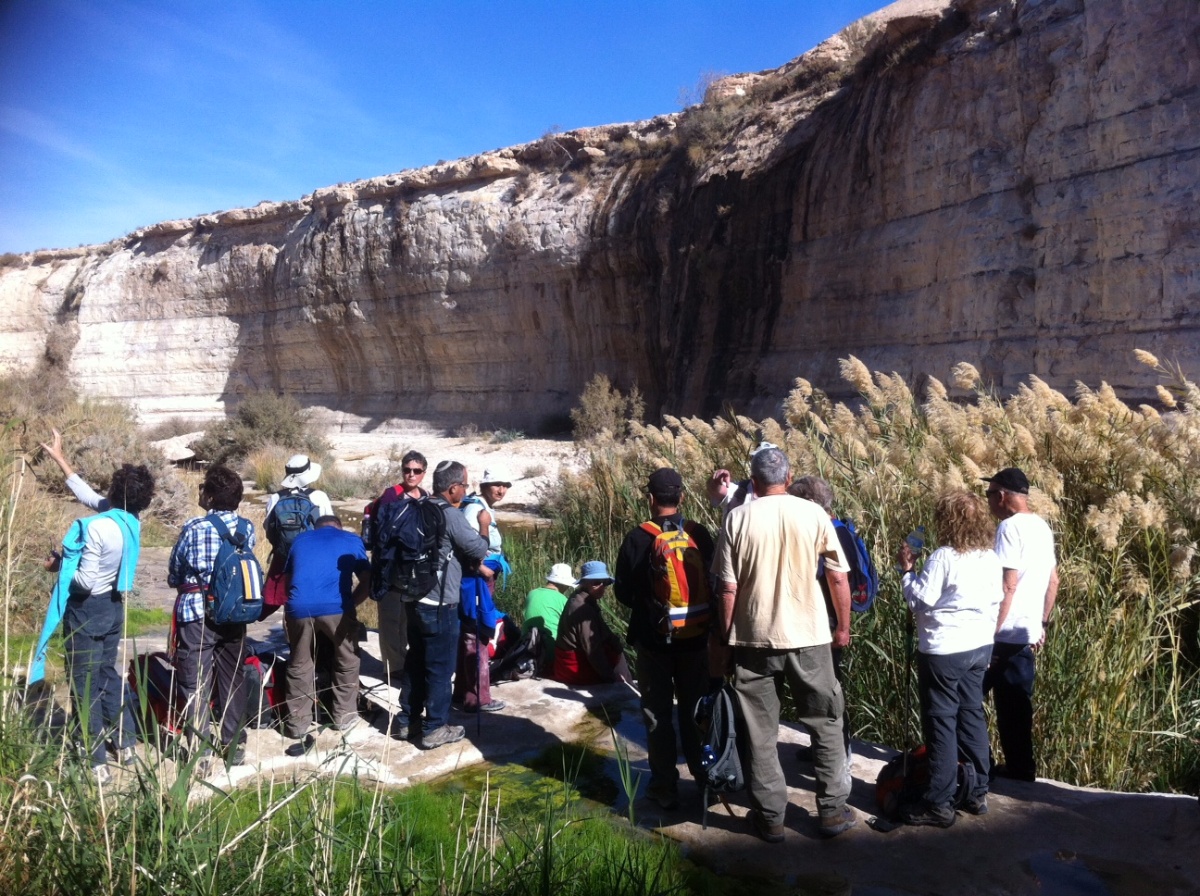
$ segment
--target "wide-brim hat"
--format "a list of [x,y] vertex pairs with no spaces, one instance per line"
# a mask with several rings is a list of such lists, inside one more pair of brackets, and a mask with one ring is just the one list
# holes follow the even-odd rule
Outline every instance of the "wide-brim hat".
[[482,477],[479,482],[479,486],[490,485],[502,485],[506,487],[511,487],[512,483],[511,478],[504,469],[493,467],[485,469]]
[[285,465],[285,475],[280,486],[285,489],[297,489],[304,488],[318,480],[321,474],[322,468],[320,464],[312,461],[307,455],[298,454],[291,457]]
[[558,563],[553,565],[546,579],[548,583],[556,584],[571,587],[576,587],[578,583],[573,574],[571,566],[566,563]]
[[602,561],[596,560],[585,562],[582,567],[579,580],[579,584],[595,583],[602,582],[605,584],[611,584],[614,580],[609,571],[606,564]]

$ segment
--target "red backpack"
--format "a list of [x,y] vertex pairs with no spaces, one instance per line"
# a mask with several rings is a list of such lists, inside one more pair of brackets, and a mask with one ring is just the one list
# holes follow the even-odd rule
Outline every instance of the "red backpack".
[[657,629],[669,643],[673,638],[691,638],[707,634],[711,609],[711,592],[703,558],[688,529],[692,524],[684,522],[677,528],[664,529],[650,520],[639,527],[654,537],[650,552],[649,568],[653,594],[662,607],[662,616]]

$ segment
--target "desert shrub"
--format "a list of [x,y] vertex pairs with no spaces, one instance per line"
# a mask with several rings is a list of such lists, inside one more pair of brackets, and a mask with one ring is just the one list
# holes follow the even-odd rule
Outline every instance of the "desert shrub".
[[640,420],[644,412],[644,402],[635,384],[627,397],[612,385],[607,376],[597,373],[586,386],[580,397],[579,406],[571,410],[570,415],[576,441],[582,441],[607,433],[616,438],[624,438]]
[[143,432],[145,437],[148,441],[160,441],[198,432],[203,432],[209,425],[209,421],[197,418],[190,418],[175,416],[149,427],[144,428]]
[[1056,534],[1061,583],[1054,627],[1040,656],[1035,734],[1044,774],[1078,784],[1137,790],[1166,787],[1193,791],[1200,774],[1194,707],[1200,699],[1195,641],[1200,580],[1194,564],[1200,521],[1200,388],[1144,352],[1137,355],[1165,379],[1159,398],[1166,411],[1123,404],[1106,383],[1095,389],[1079,384],[1072,399],[1032,376],[1006,401],[994,395],[968,363],[954,368],[955,399],[937,379],[929,379],[921,398],[898,376],[872,373],[854,357],[842,362],[842,376],[861,396],[856,405],[836,404],[805,380],[797,380],[779,420],[665,418],[662,426],[634,426],[624,443],[604,434],[592,440],[584,470],[563,472],[549,502],[566,543],[611,561],[625,533],[645,516],[643,486],[648,473],[661,464],[679,468],[687,485],[684,513],[714,529],[718,521],[704,498],[706,478],[718,466],[744,477],[750,448],[763,437],[786,449],[795,475],[820,474],[835,488],[837,514],[855,519],[883,574],[881,598],[871,613],[855,618],[845,686],[857,737],[904,745],[917,729],[915,700],[906,718],[904,695],[910,681],[901,586],[889,560],[907,532],[923,524],[933,533],[932,510],[937,494],[948,489],[983,489],[979,478],[1011,464],[1024,468],[1034,485],[1030,508],[1047,518]]
[[520,430],[511,430],[500,429],[492,432],[489,438],[489,441],[496,444],[504,444],[525,439],[525,433]]
[[242,399],[227,419],[209,428],[203,437],[190,446],[200,460],[212,463],[236,464],[257,448],[272,444],[286,446],[294,453],[305,453],[311,456],[319,456],[328,452],[328,446],[322,435],[314,432],[310,423],[310,414],[292,397],[269,392],[255,392]]

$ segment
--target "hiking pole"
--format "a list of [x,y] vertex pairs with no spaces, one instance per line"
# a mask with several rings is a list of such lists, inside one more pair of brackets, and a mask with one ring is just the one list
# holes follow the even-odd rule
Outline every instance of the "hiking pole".
[[[476,710],[477,732],[477,740],[481,739],[481,725],[483,712],[482,703],[482,690],[483,656],[484,648],[482,642],[482,616],[481,597],[477,589],[475,608],[476,625],[475,646],[477,657],[477,678],[475,684],[477,706]],[[489,583],[485,580],[481,580],[481,588],[490,588]]]

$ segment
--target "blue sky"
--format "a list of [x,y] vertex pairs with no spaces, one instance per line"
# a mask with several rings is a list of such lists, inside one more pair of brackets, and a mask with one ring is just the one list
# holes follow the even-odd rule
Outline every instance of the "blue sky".
[[680,96],[711,72],[728,74],[777,67],[885,3],[881,0],[793,0],[789,2],[539,2],[289,2],[0,0],[0,252],[104,242],[156,221],[300,197],[324,185],[380,175],[536,139],[547,131],[648,118],[680,109]]

